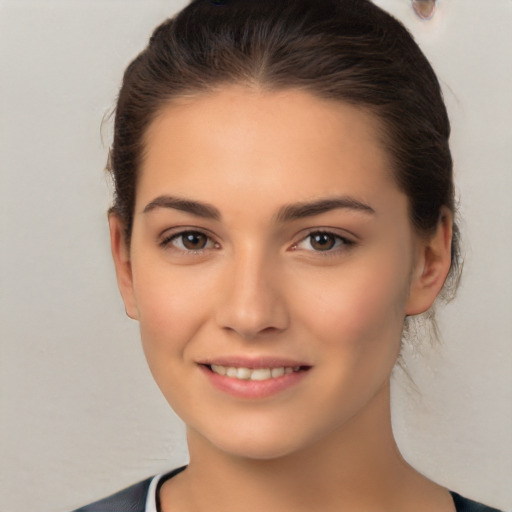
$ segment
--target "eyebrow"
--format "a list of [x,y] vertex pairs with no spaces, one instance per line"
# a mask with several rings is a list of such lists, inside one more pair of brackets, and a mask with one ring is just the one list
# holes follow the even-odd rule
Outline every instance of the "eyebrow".
[[156,198],[146,205],[143,211],[145,213],[152,211],[158,208],[166,208],[180,210],[191,214],[195,216],[215,220],[220,220],[221,216],[220,211],[212,205],[197,201],[172,196],[164,195]]
[[[369,205],[349,196],[339,196],[330,198],[324,198],[316,200],[291,204],[281,207],[274,218],[276,223],[283,223],[304,218],[318,215],[336,209],[346,209],[354,211],[359,211],[364,213],[375,214],[375,210]],[[174,209],[186,212],[198,217],[221,221],[221,213],[216,207],[210,204],[198,201],[167,195],[164,195],[156,198],[145,206],[143,213],[147,213],[159,208],[165,208]]]
[[367,213],[375,214],[375,210],[369,205],[349,196],[343,196],[339,197],[334,197],[287,205],[281,208],[278,212],[275,218],[276,222],[281,223],[317,215],[336,209],[345,209]]

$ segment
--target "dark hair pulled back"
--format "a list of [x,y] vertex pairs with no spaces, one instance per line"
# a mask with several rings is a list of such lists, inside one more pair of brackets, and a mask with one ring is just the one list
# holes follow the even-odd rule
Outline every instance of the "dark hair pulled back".
[[[450,126],[439,83],[431,66],[406,29],[394,18],[367,0],[195,0],[175,16],[156,28],[145,50],[136,57],[126,69],[116,108],[113,145],[109,157],[109,166],[115,186],[113,212],[122,219],[128,244],[132,228],[137,177],[144,151],[144,137],[149,126],[162,107],[174,98],[217,90],[221,85],[234,83],[253,85],[265,90],[301,89],[323,98],[350,103],[371,110],[381,122],[383,138],[392,160],[395,180],[409,199],[411,221],[418,233],[428,235],[437,227],[443,207],[455,212],[451,154],[449,144]],[[453,292],[458,278],[458,230],[455,224],[452,248],[452,266],[444,296]]]

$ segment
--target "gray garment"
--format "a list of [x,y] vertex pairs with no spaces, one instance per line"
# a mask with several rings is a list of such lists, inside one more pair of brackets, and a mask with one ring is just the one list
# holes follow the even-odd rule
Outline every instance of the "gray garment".
[[[143,481],[129,487],[111,496],[76,510],[73,512],[145,512],[145,506],[148,491],[152,478]],[[456,512],[500,512],[499,510],[465,498],[454,492],[450,492],[456,507]],[[159,511],[158,494],[158,488],[166,481],[185,469],[185,466],[174,470],[162,477],[157,488],[157,508]]]

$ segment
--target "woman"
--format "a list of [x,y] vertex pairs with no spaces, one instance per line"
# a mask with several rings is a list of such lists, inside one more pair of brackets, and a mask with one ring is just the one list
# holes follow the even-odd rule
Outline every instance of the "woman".
[[367,0],[284,0],[197,0],[155,30],[148,47],[127,67],[118,101],[110,165],[115,185],[115,201],[109,217],[112,248],[118,282],[128,316],[139,321],[144,350],[153,376],[171,406],[186,423],[190,465],[136,485],[80,511],[271,511],[461,511],[494,510],[466,499],[425,478],[402,459],[393,437],[390,415],[390,374],[400,354],[402,334],[416,315],[430,314],[437,297],[449,298],[457,281],[458,253],[448,119],[434,72],[404,27]]

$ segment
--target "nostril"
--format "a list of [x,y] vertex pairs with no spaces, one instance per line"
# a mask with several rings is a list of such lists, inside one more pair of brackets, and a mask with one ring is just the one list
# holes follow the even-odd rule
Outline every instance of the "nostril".
[[415,12],[421,19],[428,20],[434,16],[436,8],[437,0],[412,0],[412,6]]
[[278,328],[273,326],[270,326],[265,328],[260,331],[260,334],[273,334],[279,332],[279,330]]

